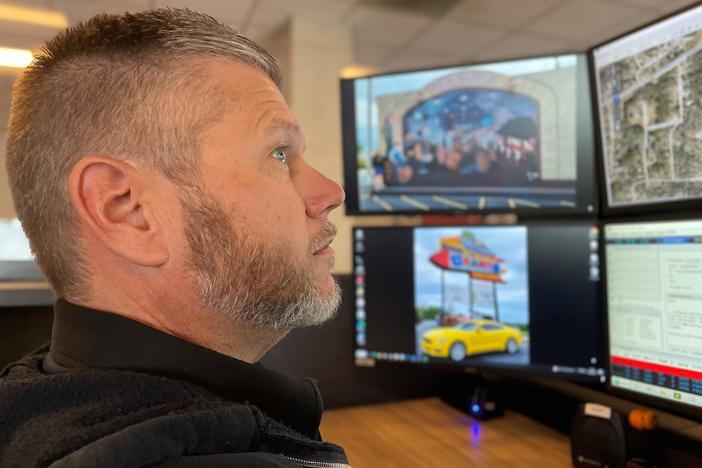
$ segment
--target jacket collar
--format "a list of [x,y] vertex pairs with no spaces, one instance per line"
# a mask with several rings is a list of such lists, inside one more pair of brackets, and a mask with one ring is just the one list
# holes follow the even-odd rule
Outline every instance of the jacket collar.
[[124,369],[166,376],[191,382],[234,402],[251,403],[273,418],[312,438],[318,438],[318,431],[323,407],[320,393],[313,379],[291,377],[257,364],[250,364],[224,355],[147,326],[118,314],[83,307],[59,299],[55,304],[51,349],[44,363],[45,370],[53,373],[77,369],[94,368]]

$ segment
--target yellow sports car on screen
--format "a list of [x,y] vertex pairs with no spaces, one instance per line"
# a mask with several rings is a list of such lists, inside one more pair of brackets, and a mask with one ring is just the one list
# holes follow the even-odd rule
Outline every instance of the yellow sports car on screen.
[[517,352],[522,342],[522,336],[520,330],[491,320],[470,320],[451,327],[440,327],[431,329],[423,334],[421,346],[425,354],[434,357],[447,357],[454,361],[461,361],[467,356],[481,353],[494,352],[506,352],[512,354]]

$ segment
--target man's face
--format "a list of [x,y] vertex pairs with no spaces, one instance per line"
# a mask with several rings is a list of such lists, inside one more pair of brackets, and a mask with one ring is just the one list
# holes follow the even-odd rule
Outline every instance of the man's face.
[[338,185],[306,164],[303,158],[304,140],[295,118],[276,86],[263,74],[247,66],[235,64],[212,65],[213,78],[221,83],[232,104],[222,119],[205,132],[200,143],[200,188],[182,190],[181,196],[192,277],[204,304],[234,319],[282,330],[323,322],[332,315],[340,299],[339,289],[331,275],[334,254],[329,245],[337,231],[327,219],[330,212],[342,203],[344,194]]

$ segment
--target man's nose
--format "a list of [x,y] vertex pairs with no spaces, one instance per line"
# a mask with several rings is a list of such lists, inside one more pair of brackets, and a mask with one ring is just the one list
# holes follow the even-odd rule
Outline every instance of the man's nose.
[[307,216],[313,218],[326,217],[332,211],[343,204],[345,197],[345,193],[341,186],[315,169],[307,165],[307,170],[305,175],[300,182],[300,188],[303,194],[303,198],[305,202]]

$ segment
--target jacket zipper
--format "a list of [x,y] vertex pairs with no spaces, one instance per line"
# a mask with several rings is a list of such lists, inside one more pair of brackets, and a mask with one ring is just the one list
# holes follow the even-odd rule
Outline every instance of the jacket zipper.
[[300,464],[305,467],[312,468],[352,468],[349,464],[338,463],[322,462],[318,461],[304,460],[282,454],[280,454],[284,457],[290,460]]

